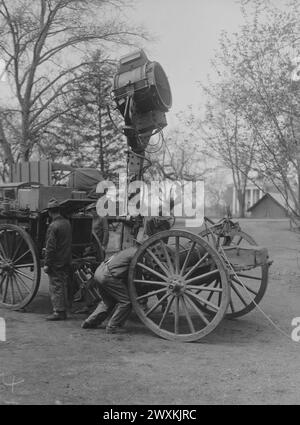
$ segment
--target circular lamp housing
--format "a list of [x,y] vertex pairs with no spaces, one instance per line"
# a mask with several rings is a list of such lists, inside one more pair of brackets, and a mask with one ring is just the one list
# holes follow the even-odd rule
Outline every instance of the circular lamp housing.
[[166,112],[172,107],[172,95],[168,79],[162,67],[158,62],[150,62],[143,50],[141,50],[130,55],[123,57],[120,61],[118,71],[114,78],[114,86],[113,95],[119,109],[123,114],[125,106],[125,102],[128,97],[132,97],[135,103],[136,110],[141,113],[146,113],[152,111],[157,111]]

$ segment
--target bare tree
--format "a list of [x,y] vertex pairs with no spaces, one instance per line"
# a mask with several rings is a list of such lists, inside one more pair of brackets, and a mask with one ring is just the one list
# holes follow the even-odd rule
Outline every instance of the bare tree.
[[[71,110],[73,105],[64,103],[64,98],[74,86],[74,81],[78,81],[82,77],[79,70],[87,63],[81,60],[82,53],[90,42],[97,43],[98,47],[103,49],[111,43],[132,44],[138,35],[144,35],[140,29],[134,29],[120,19],[118,12],[128,3],[124,0],[16,0],[0,0],[0,57],[5,60],[8,77],[17,99],[17,105],[15,109],[16,116],[15,121],[20,128],[19,151],[19,159],[24,161],[29,159],[33,148],[43,133],[55,120]],[[0,136],[0,143],[5,152],[5,160],[10,164],[13,160],[10,143],[4,131],[5,125],[3,114],[1,115]],[[73,61],[67,59],[73,56]]]
[[152,177],[177,181],[191,181],[203,178],[207,170],[206,158],[199,135],[186,121],[190,118],[188,113],[178,113],[177,117],[179,125],[168,132],[166,138],[162,137],[152,146],[148,147],[149,157],[152,163],[152,168],[149,169]]
[[250,177],[256,175],[267,183],[272,184],[284,198],[286,205],[292,213],[300,212],[300,135],[298,122],[300,117],[300,93],[298,85],[291,82],[291,58],[299,52],[300,16],[300,1],[291,0],[281,7],[270,1],[254,0],[250,2],[241,0],[244,23],[236,34],[222,33],[219,49],[212,62],[215,71],[219,79],[219,83],[206,85],[205,90],[209,100],[206,110],[206,116],[201,128],[209,145],[218,152],[225,162],[232,170],[241,210],[244,206],[244,190],[249,179],[259,184]]
[[81,68],[81,79],[72,84],[70,94],[65,98],[66,105],[72,104],[74,109],[58,118],[54,124],[45,129],[43,137],[38,143],[37,150],[40,157],[48,157],[57,158],[76,167],[95,167],[100,170],[104,178],[113,178],[117,171],[125,167],[124,154],[126,150],[126,141],[124,135],[117,125],[119,116],[115,110],[115,105],[111,97],[112,87],[116,64],[103,63],[102,52],[96,49],[87,56],[86,60],[93,63]]
[[239,208],[239,213],[242,218],[245,214],[245,202],[246,188],[250,178],[250,173],[254,166],[255,153],[258,145],[257,139],[243,118],[240,107],[232,102],[228,103],[226,98],[228,86],[223,83],[221,86],[216,85],[213,91],[210,87],[209,93],[212,98],[207,102],[205,118],[203,120],[199,119],[197,124],[207,147],[207,153],[211,156],[216,156],[231,170],[234,187],[236,191]]

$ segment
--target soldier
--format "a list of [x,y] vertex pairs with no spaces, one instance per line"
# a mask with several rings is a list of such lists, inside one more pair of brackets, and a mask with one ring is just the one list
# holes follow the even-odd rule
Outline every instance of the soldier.
[[65,320],[67,317],[66,312],[68,305],[68,288],[71,263],[71,254],[72,234],[70,222],[61,215],[58,201],[55,199],[51,199],[48,204],[48,213],[52,221],[48,228],[46,240],[44,271],[49,275],[49,288],[50,296],[53,308],[53,313],[46,320],[53,321]]
[[115,333],[120,332],[120,329],[127,319],[131,312],[131,303],[127,287],[127,281],[129,265],[138,247],[132,247],[121,251],[111,257],[108,261],[104,262],[96,269],[94,278],[89,284],[91,289],[95,288],[99,290],[102,300],[98,305],[94,312],[82,323],[82,328],[87,329],[95,328],[100,324],[112,313],[112,315],[106,328],[106,333]]
[[[111,315],[106,328],[106,333],[118,333],[123,331],[122,327],[131,313],[132,308],[127,286],[128,274],[130,263],[138,248],[137,245],[123,250],[115,254],[97,268],[93,279],[88,284],[91,290],[95,289],[99,291],[102,299],[95,310],[82,324],[82,328],[87,329],[97,328],[103,321]],[[153,218],[146,221],[146,237],[156,233],[170,228],[169,220],[163,219],[158,220]]]
[[90,205],[86,210],[91,212],[93,216],[93,230],[98,238],[104,250],[106,251],[109,240],[109,230],[107,217],[100,217],[97,213],[95,204]]

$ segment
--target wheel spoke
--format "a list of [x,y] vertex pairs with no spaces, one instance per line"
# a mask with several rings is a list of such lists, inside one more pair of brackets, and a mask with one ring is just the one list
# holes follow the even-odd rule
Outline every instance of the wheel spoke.
[[14,262],[17,255],[24,241],[21,237],[14,253],[13,258],[12,256],[12,261]]
[[223,290],[222,288],[212,287],[205,286],[187,285],[187,289],[198,289],[199,291],[197,294],[203,291],[216,292],[223,292]]
[[243,274],[239,273],[235,273],[238,275],[236,276],[247,278],[254,280],[262,281],[261,280],[261,278],[254,276]]
[[29,264],[24,264],[14,265],[14,269],[24,268],[33,267],[34,267],[34,263],[27,263]]
[[174,267],[172,263],[171,259],[166,247],[165,243],[162,241],[160,241],[168,264],[169,268],[171,272],[175,273]]
[[184,276],[185,279],[195,270],[199,267],[199,265],[203,263],[208,256],[209,254],[207,253],[191,268]]
[[232,280],[238,284],[243,288],[245,289],[246,287],[247,291],[248,291],[254,295],[257,296],[258,294],[258,292],[256,292],[252,289],[248,287],[248,286],[243,283],[243,284],[237,279],[236,279],[233,277],[231,277]]
[[19,261],[25,256],[32,251],[28,250],[20,256],[17,260],[14,260],[14,263],[18,263],[18,261]]
[[178,274],[179,274],[179,255],[180,257],[179,248],[179,236],[176,236],[175,241],[175,273]]
[[148,293],[143,295],[136,298],[137,301],[139,301],[143,299],[152,297],[153,296],[166,291],[167,289],[168,288],[165,288],[161,289],[154,291]]
[[165,286],[166,288],[167,284],[166,282],[158,281],[153,281],[138,279],[134,279],[134,280],[135,283],[146,284],[156,285]]
[[195,333],[195,329],[191,318],[185,301],[184,296],[180,296],[183,308],[183,310],[185,314],[187,320],[191,333]]
[[207,278],[216,275],[220,273],[218,269],[216,269],[201,275],[187,280],[186,283],[186,284],[193,283],[193,282],[205,280]]
[[[210,301],[214,294],[214,292],[210,292],[210,293],[206,299],[208,301]],[[219,281],[217,281],[214,285],[213,289],[216,289],[218,285]],[[197,295],[202,291],[197,291],[196,293]],[[218,306],[220,306],[219,300],[218,302]],[[219,298],[220,296],[222,294],[219,294]]]
[[196,243],[197,242],[193,242],[190,247],[185,259],[184,263],[180,272],[180,275],[183,276],[187,265],[190,258],[191,254],[195,247]]
[[0,287],[0,291],[3,285],[4,280],[5,280],[6,275],[4,272],[2,276],[1,275]]
[[230,303],[229,303],[233,314],[235,311],[234,306],[232,300],[230,300]]
[[5,249],[2,244],[1,240],[0,242],[0,254],[1,258],[5,261],[7,260],[7,258],[6,254]]
[[6,286],[4,291],[2,301],[3,299],[3,303],[5,303],[6,298],[8,289],[8,275],[6,275]]
[[241,301],[244,305],[246,308],[248,305],[248,304],[244,299],[237,288],[236,288],[234,284],[231,284],[231,287]]
[[199,316],[203,322],[207,325],[210,323],[208,320],[201,311],[196,305],[190,297],[191,296],[187,293],[186,292],[187,298],[187,300],[194,309],[195,311]]
[[137,267],[138,266],[151,273],[155,275],[161,279],[166,281],[167,277],[148,267],[142,263],[137,263]]
[[160,268],[166,275],[167,276],[169,277],[170,275],[170,273],[166,268],[161,262],[149,248],[146,250],[147,252],[152,258]]
[[12,305],[16,304],[15,303],[15,295],[13,285],[13,281],[11,277],[12,276],[9,276],[9,280],[10,284],[11,295]]
[[20,296],[20,300],[22,300],[24,296],[24,295],[21,290],[18,282],[16,278],[16,276],[12,276],[16,279],[14,279],[16,286],[18,292]]
[[[213,287],[209,286],[209,285],[214,282],[210,282],[206,283],[203,285],[203,288],[208,288],[206,289],[211,290],[216,288],[220,285],[218,285],[218,280],[215,282],[214,283]],[[195,293],[198,294],[203,291],[202,286],[195,285],[197,290],[198,287],[199,290]],[[186,286],[190,287],[190,285],[188,285]]]
[[168,303],[162,317],[160,322],[158,326],[159,326],[160,329],[165,319],[169,312],[175,297],[174,296],[169,298]]
[[219,307],[207,300],[192,292],[192,291],[185,292],[190,295],[196,299],[201,303],[205,305],[208,305],[217,312],[219,311]]
[[156,310],[159,305],[169,296],[169,293],[166,294],[159,300],[158,301],[155,305],[150,308],[150,310],[149,310],[145,313],[147,317],[148,316],[152,313],[152,312]]
[[27,285],[19,275],[15,273],[15,276],[17,280],[18,278],[20,283],[21,283],[28,293],[32,292],[31,291],[29,287]]
[[174,324],[174,328],[175,334],[178,334],[179,332],[179,298],[180,297],[176,296],[175,305],[175,313]]
[[33,277],[30,276],[25,273],[20,271],[21,270],[15,270],[15,273],[19,274],[17,275],[22,275],[22,276],[27,278],[32,281],[34,280]]

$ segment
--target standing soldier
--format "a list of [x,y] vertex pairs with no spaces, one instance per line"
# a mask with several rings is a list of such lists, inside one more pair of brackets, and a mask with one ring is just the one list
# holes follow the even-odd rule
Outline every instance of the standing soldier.
[[48,213],[52,221],[48,228],[46,239],[45,261],[44,270],[49,276],[49,288],[50,296],[53,308],[53,313],[46,319],[52,321],[65,320],[67,317],[66,312],[68,304],[68,286],[71,263],[71,254],[72,234],[70,222],[61,215],[58,201],[55,199],[51,199],[48,204]]
[[99,216],[96,210],[96,206],[97,205],[93,204],[91,206],[87,207],[86,211],[90,211],[93,216],[93,230],[96,235],[98,238],[101,244],[103,249],[106,251],[109,240],[109,230],[107,217],[103,217]]

